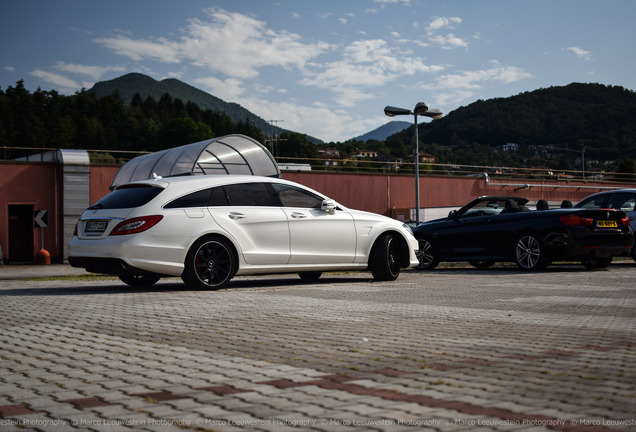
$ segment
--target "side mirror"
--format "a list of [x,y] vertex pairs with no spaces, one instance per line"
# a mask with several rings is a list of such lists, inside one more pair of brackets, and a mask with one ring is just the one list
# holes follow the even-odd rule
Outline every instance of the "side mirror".
[[334,214],[336,209],[336,205],[335,201],[328,199],[322,201],[321,208],[322,210],[331,214]]
[[457,210],[453,210],[449,212],[448,217],[452,219],[456,219],[457,217]]

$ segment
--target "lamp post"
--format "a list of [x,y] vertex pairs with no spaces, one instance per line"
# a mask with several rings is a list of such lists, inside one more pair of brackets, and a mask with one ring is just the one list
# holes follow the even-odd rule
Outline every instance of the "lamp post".
[[436,119],[440,118],[443,114],[440,109],[429,109],[426,103],[422,102],[418,102],[413,110],[413,111],[406,109],[389,106],[386,106],[384,110],[385,115],[392,117],[400,115],[414,115],[415,135],[415,148],[414,152],[415,162],[415,198],[416,220],[416,227],[420,222],[419,212],[420,206],[419,179],[419,143],[417,117],[420,115]]

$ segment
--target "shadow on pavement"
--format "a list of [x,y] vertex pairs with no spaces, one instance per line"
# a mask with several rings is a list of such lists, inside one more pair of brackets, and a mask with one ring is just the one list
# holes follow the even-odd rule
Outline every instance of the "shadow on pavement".
[[[372,282],[372,278],[364,277],[330,277],[328,275],[314,281],[306,282],[298,278],[288,278],[278,279],[274,278],[262,279],[244,279],[238,278],[233,280],[225,287],[219,290],[202,290],[192,289],[176,278],[170,278],[148,287],[133,287],[122,283],[118,285],[88,286],[71,286],[73,285],[50,287],[30,287],[0,290],[0,297],[15,296],[61,296],[121,294],[125,293],[132,294],[137,293],[141,294],[154,293],[201,292],[225,292],[237,289],[270,288],[294,286],[305,286],[327,285],[341,283],[351,284]],[[60,280],[61,285],[68,282]]]

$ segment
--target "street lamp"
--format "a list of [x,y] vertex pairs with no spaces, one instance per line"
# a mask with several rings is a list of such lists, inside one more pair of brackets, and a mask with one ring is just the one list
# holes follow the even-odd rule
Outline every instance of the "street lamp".
[[389,106],[386,106],[384,110],[385,115],[392,117],[400,115],[414,115],[415,135],[415,186],[416,227],[420,222],[419,212],[420,206],[419,179],[419,143],[417,121],[418,114],[435,119],[440,118],[443,114],[440,109],[429,109],[426,103],[422,102],[418,102],[413,110],[413,111],[406,109]]

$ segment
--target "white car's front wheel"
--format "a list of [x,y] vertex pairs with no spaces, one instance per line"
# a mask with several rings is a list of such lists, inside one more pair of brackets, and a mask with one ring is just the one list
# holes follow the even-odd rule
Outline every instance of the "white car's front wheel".
[[396,280],[400,273],[400,248],[397,240],[390,233],[386,233],[378,238],[372,249],[369,261],[369,266],[375,280],[382,281],[391,281]]

